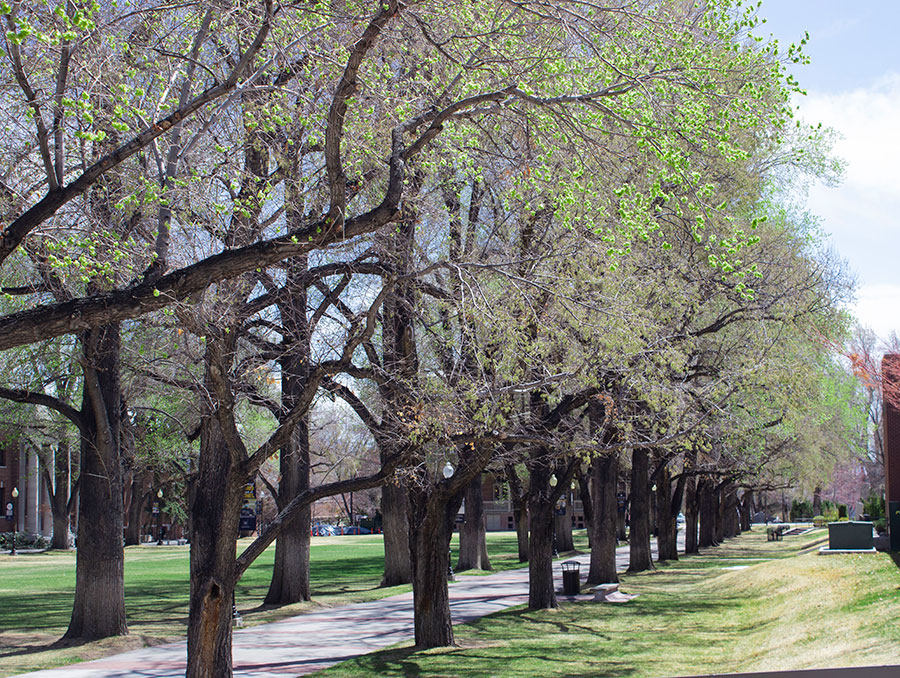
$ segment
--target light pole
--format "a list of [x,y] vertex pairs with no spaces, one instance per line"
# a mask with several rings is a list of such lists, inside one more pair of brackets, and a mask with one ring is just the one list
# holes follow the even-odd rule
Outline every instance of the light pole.
[[17,529],[18,513],[17,500],[19,493],[17,487],[14,487],[11,493],[13,501],[13,523],[12,544],[10,552],[11,557],[16,555],[16,545]]
[[[455,469],[449,460],[448,460],[441,471],[442,475],[446,480],[450,480],[455,473]],[[452,547],[448,545],[448,566],[447,577],[448,581],[453,581],[455,576],[452,567]],[[450,531],[452,532],[452,526]],[[452,540],[452,533],[451,537]]]
[[157,546],[162,545],[161,520],[162,511],[161,508],[161,501],[163,497],[163,490],[160,488],[157,493],[158,502],[157,505]]

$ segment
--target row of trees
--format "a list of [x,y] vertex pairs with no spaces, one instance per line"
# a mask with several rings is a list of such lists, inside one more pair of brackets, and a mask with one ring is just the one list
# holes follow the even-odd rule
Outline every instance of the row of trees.
[[[2,104],[8,144],[3,148],[0,339],[7,383],[0,392],[8,401],[51,409],[77,432],[80,447],[78,561],[70,639],[125,634],[122,534],[126,472],[151,431],[178,439],[169,473],[186,480],[192,554],[188,676],[231,676],[231,604],[235,583],[256,557],[277,540],[269,604],[309,599],[309,505],[321,497],[382,486],[386,583],[413,582],[416,643],[427,648],[453,643],[446,583],[449,538],[462,500],[474,513],[483,470],[506,474],[516,507],[522,557],[530,562],[530,607],[555,607],[552,571],[553,505],[575,478],[590,501],[591,581],[614,581],[615,495],[620,468],[630,464],[632,570],[649,568],[652,502],[662,559],[675,558],[675,515],[686,498],[689,551],[727,535],[740,496],[814,474],[825,435],[840,442],[848,429],[837,400],[844,379],[820,338],[840,336],[847,285],[835,260],[820,251],[804,217],[788,207],[784,188],[797,173],[832,173],[822,133],[792,123],[787,99],[795,87],[784,68],[803,54],[752,38],[756,17],[727,2],[614,3],[604,8],[578,2],[344,3],[283,4],[267,1],[196,6],[146,2],[139,10],[76,2],[50,7],[14,2],[2,8],[7,26]],[[316,407],[343,413],[366,428],[379,459],[347,462],[341,480],[313,483],[309,426]],[[234,550],[242,488],[272,459],[278,459],[277,517],[243,554]],[[481,522],[473,515],[462,546],[468,561],[483,565]]]

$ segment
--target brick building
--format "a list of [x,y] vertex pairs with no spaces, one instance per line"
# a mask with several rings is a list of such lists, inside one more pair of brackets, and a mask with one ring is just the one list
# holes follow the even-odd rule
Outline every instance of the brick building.
[[[512,502],[509,497],[508,486],[503,478],[498,478],[489,473],[484,475],[482,487],[482,497],[484,501],[485,522],[487,531],[515,531],[515,526]],[[567,515],[571,517],[573,529],[585,528],[582,502],[577,498],[577,493],[571,490],[563,495],[565,506],[564,508],[561,502],[558,510],[565,510]]]
[[[0,436],[0,510],[0,531],[7,532],[16,531],[42,535],[48,537],[52,535],[53,523],[46,485],[42,474],[37,453],[20,439],[10,436]],[[18,489],[18,497],[13,499],[13,489]],[[11,521],[7,517],[10,513],[14,514]]]

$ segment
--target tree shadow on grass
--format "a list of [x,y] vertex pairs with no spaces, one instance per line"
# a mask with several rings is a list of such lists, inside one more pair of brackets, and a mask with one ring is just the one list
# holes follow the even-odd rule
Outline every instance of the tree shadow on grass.
[[[585,668],[583,657],[569,659],[544,652],[529,652],[523,648],[516,649],[515,661],[523,666],[518,670],[502,652],[495,655],[479,651],[477,647],[458,647],[441,649],[439,654],[410,646],[401,648],[383,650],[348,660],[347,664],[356,667],[367,675],[390,676],[402,676],[406,678],[453,675],[463,678],[477,678],[495,675],[501,663],[509,676],[535,676],[536,662],[555,666],[562,670],[564,675],[574,678],[626,678],[637,673],[637,669],[631,662],[599,658],[588,661],[593,665]],[[440,661],[445,657],[454,664],[448,665]]]

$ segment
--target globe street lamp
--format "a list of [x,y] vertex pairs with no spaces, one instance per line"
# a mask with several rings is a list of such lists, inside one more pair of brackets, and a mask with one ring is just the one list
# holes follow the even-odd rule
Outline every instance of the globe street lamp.
[[18,512],[17,500],[19,492],[16,486],[12,490],[11,494],[13,501],[13,521],[12,544],[10,555],[12,556],[16,555],[16,545]]
[[157,505],[157,546],[162,545],[161,520],[161,501],[163,497],[163,490],[160,488],[157,493],[158,502]]
[[[455,469],[449,460],[448,460],[442,469],[442,474],[445,479],[448,480],[455,474]],[[455,576],[452,567],[452,547],[448,545],[448,568],[447,575],[448,581],[453,581]]]

